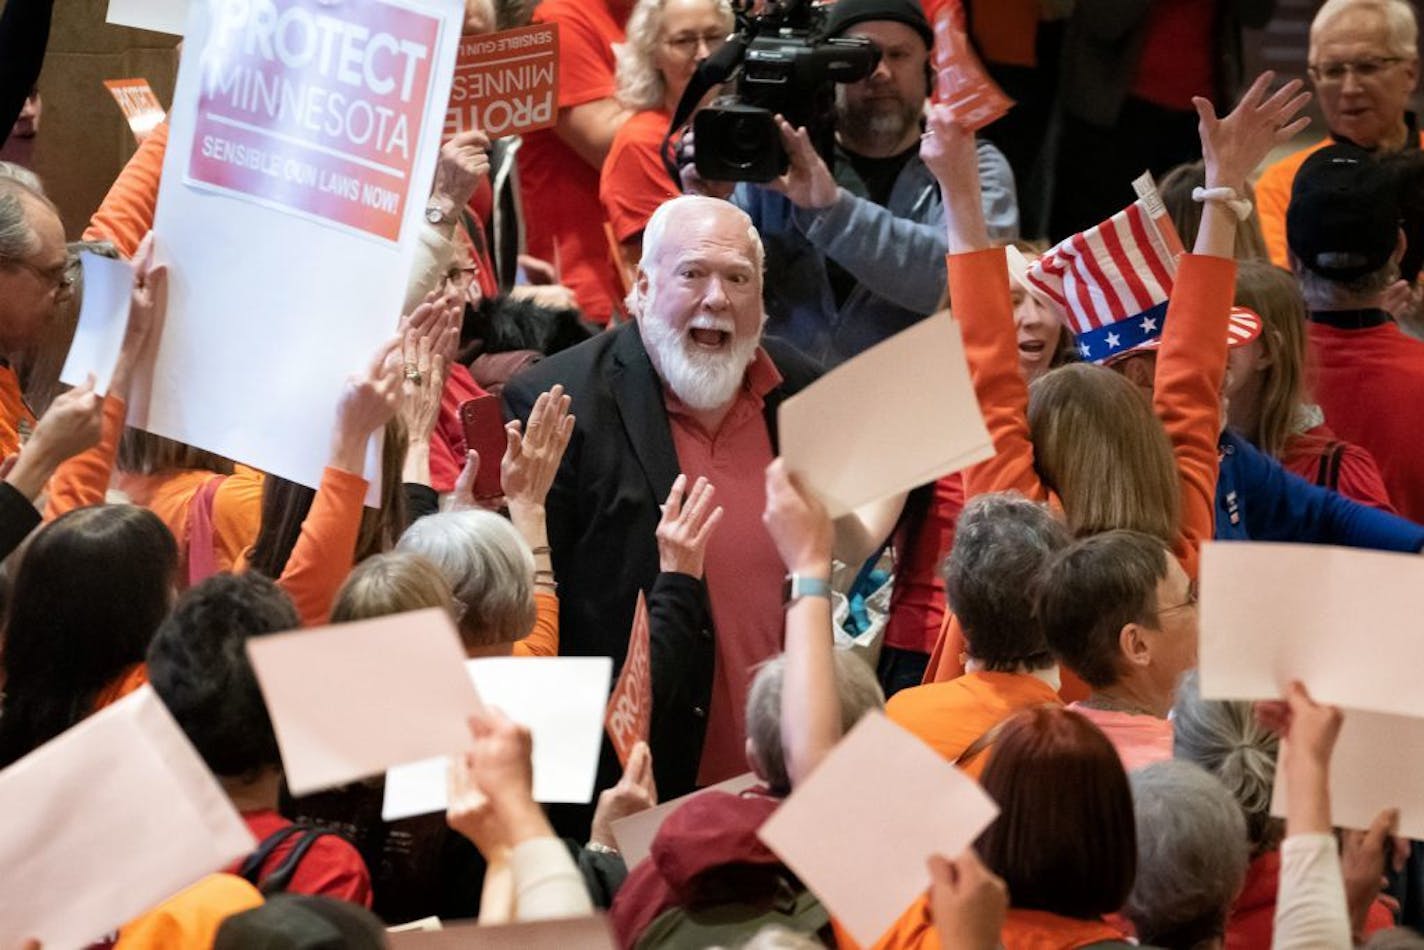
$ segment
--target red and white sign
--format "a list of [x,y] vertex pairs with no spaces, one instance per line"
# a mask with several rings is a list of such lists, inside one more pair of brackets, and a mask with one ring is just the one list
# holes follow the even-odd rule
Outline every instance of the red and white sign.
[[652,705],[650,658],[650,626],[648,610],[643,592],[639,590],[627,654],[616,685],[610,697],[606,713],[606,729],[621,764],[625,766],[635,744],[649,739]]
[[152,90],[147,80],[141,78],[105,80],[104,85],[111,93],[128,122],[137,142],[141,144],[164,117],[165,111]]
[[432,66],[440,30],[439,17],[392,0],[345,0],[337,5],[319,0],[212,0],[213,22],[200,58],[201,78],[187,182],[216,189],[393,242],[399,238],[404,209],[411,198],[413,172],[424,117],[430,105]]
[[934,93],[935,101],[949,105],[956,123],[971,131],[977,131],[1006,114],[1014,103],[987,74],[966,36],[963,9],[958,3],[952,3],[937,16],[935,23],[935,45],[933,56],[937,76]]
[[472,128],[479,128],[492,139],[554,126],[557,116],[558,65],[556,24],[536,24],[499,33],[462,38],[452,85],[444,133],[446,138]]

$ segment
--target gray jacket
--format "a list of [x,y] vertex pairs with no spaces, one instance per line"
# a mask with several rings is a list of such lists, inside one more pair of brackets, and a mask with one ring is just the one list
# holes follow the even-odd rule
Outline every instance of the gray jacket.
[[[867,188],[847,159],[838,160],[835,175],[841,190],[834,205],[816,211],[797,208],[783,195],[760,186],[742,183],[731,199],[752,217],[766,247],[765,305],[768,314],[767,333],[784,339],[829,368],[921,320],[937,307],[946,286],[945,254],[947,247],[942,205],[936,180],[916,155],[901,171],[884,208],[865,197]],[[977,146],[984,210],[991,238],[1008,241],[1018,235],[1018,212],[1012,172],[1005,157],[991,144],[980,139]],[[825,263],[832,259],[855,278],[857,285],[838,308]]]

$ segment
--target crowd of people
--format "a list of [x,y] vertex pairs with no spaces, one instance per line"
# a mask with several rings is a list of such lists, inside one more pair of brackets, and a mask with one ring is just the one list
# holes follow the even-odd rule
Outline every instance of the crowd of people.
[[[873,72],[835,89],[833,142],[775,117],[786,171],[765,183],[705,179],[690,130],[664,142],[685,91],[748,13],[725,0],[465,0],[467,37],[532,22],[559,24],[558,114],[554,126],[499,142],[472,128],[444,140],[393,334],[353,373],[337,403],[326,467],[314,488],[125,424],[165,330],[168,269],[154,224],[170,130],[161,122],[120,173],[80,239],[70,242],[38,169],[0,162],[0,770],[137,690],[151,688],[188,738],[259,845],[94,943],[124,947],[385,947],[385,928],[432,916],[487,925],[605,914],[623,948],[860,946],[757,831],[864,716],[877,710],[982,786],[1000,813],[967,851],[930,859],[921,897],[873,943],[875,950],[1424,947],[1424,849],[1398,838],[1398,810],[1384,810],[1369,829],[1335,829],[1328,777],[1345,712],[1312,699],[1309,682],[1257,704],[1206,699],[1196,670],[1201,552],[1205,541],[1285,541],[1417,554],[1424,550],[1424,455],[1415,432],[1424,394],[1424,140],[1408,107],[1418,84],[1418,20],[1407,0],[1325,0],[1310,26],[1309,81],[1240,80],[1240,27],[1269,20],[1272,2],[956,3],[982,61],[1019,105],[976,135],[932,95],[939,0],[832,0],[823,31],[875,49]],[[599,656],[623,666],[645,597],[652,707],[648,733],[622,765],[606,739],[590,802],[537,804],[530,730],[491,706],[469,721],[469,749],[452,760],[446,813],[384,821],[382,778],[293,797],[272,717],[245,644],[268,634],[435,608],[449,615],[467,658]],[[780,456],[778,409],[828,371],[922,320],[954,321],[994,452],[987,461],[836,517]],[[136,278],[119,356],[105,391],[56,383],[84,291],[77,250],[130,260]],[[31,136],[51,4],[11,0],[0,14],[0,127]],[[504,409],[503,457],[479,457],[461,410],[489,393]],[[624,861],[614,823],[683,796],[638,862]],[[1146,168],[1158,175],[1164,216],[1132,202],[1131,180]],[[1280,158],[1300,142],[1312,96],[1326,120],[1321,141]],[[751,772],[740,792],[708,789]]]

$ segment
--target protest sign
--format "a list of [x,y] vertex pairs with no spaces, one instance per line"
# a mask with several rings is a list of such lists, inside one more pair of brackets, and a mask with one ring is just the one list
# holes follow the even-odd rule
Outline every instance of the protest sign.
[[464,667],[461,642],[446,611],[435,608],[251,639],[246,648],[267,706],[281,751],[286,783],[296,797],[377,774],[389,767],[462,750],[472,743],[467,722],[482,706]]
[[[860,945],[870,947],[928,886],[927,858],[933,855],[956,856],[969,846],[998,814],[997,806],[972,779],[907,731],[878,712],[870,712],[856,725],[758,830],[758,836],[806,884]],[[885,789],[894,789],[895,807],[885,808]]]
[[[396,326],[419,244],[463,11],[460,0],[207,0],[193,3],[174,99],[155,219],[159,262],[170,267],[168,312],[151,379],[139,381],[129,405],[131,424],[316,488],[328,457],[337,401],[349,376],[369,365],[373,352]],[[365,472],[376,483],[374,463]]]
[[24,938],[34,938],[46,947],[78,947],[90,944],[209,873],[217,871],[256,847],[254,838],[213,775],[152,689],[147,686],[108,706],[0,772],[0,809],[12,819],[0,825],[0,945],[13,946]]
[[[585,803],[592,799],[602,741],[603,712],[608,699],[612,662],[608,657],[496,657],[467,660],[466,672],[478,693],[481,704],[498,708],[513,721],[529,729],[533,742],[533,798],[544,803]],[[386,777],[381,817],[387,821],[443,810],[447,807],[448,759],[441,755],[391,768]]]
[[110,24],[148,30],[176,35],[183,35],[188,14],[189,0],[110,0],[105,20]]
[[452,86],[444,133],[447,138],[471,128],[478,128],[493,139],[550,127],[556,123],[558,85],[557,24],[535,24],[498,33],[462,38]]
[[105,80],[104,85],[112,95],[128,122],[137,143],[141,144],[163,118],[165,113],[147,80],[141,78]]
[[[1201,693],[1204,698],[1246,700],[1279,699],[1292,679],[1305,683],[1316,701],[1379,713],[1424,717],[1424,697],[1417,688],[1417,672],[1424,664],[1424,639],[1418,635],[1419,592],[1424,585],[1424,560],[1415,555],[1319,545],[1252,542],[1208,542],[1203,549],[1200,574],[1201,604],[1199,659]],[[1361,637],[1368,635],[1369,649],[1361,649]]]
[[650,659],[650,624],[645,594],[639,589],[626,658],[607,707],[605,718],[606,730],[617,754],[620,764],[625,766],[637,741],[649,741],[652,699]]
[[[922,320],[831,371],[809,387],[782,403],[779,412],[780,445],[787,464],[825,503],[833,519],[860,506],[934,480],[992,456],[993,448],[974,393],[958,327],[945,313]],[[924,406],[935,406],[935,425],[925,426]],[[826,422],[835,419],[836,438],[826,438]]]
[[934,101],[948,105],[956,123],[969,131],[978,131],[1006,114],[1015,103],[989,77],[973,48],[966,33],[962,8],[956,2],[937,15],[934,26],[935,38],[933,57],[936,79],[933,92]]
[[131,297],[135,279],[133,267],[128,261],[109,259],[85,250],[80,255],[83,278],[83,293],[80,314],[65,362],[60,373],[60,381],[72,385],[82,384],[91,372],[95,378],[95,392],[102,396],[107,393],[127,329]]

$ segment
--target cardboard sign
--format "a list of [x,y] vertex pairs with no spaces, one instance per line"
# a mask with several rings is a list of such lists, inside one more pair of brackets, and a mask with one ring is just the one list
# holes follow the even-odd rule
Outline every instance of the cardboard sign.
[[606,917],[601,915],[553,919],[484,926],[460,923],[447,927],[416,931],[388,931],[388,946],[393,950],[567,950],[572,947],[581,950],[613,950],[617,945]]
[[[841,365],[780,405],[779,418],[782,454],[790,468],[822,499],[834,519],[863,505],[934,480],[993,456],[994,450],[974,393],[958,325],[941,313],[921,321]],[[934,406],[934,425],[925,425],[925,406]],[[827,438],[827,419],[835,421],[836,438]]]
[[606,710],[605,726],[621,765],[626,766],[635,744],[640,741],[648,742],[652,708],[650,657],[650,622],[644,593],[639,590],[626,658]]
[[[870,712],[859,722],[760,828],[757,836],[799,876],[860,945],[870,947],[923,894],[930,881],[925,863],[930,855],[956,856],[969,846],[998,814],[998,808],[975,782],[914,736],[878,712]],[[895,806],[885,808],[885,790],[894,789]]]
[[[1418,671],[1424,667],[1424,637],[1419,636],[1419,593],[1424,587],[1424,558],[1414,555],[1320,545],[1209,541],[1203,548],[1200,573],[1201,605],[1199,656],[1201,694],[1208,699],[1262,700],[1280,698],[1292,679],[1305,683],[1315,701],[1384,714],[1424,717],[1424,696],[1417,687]],[[1352,632],[1368,632],[1367,642]]]
[[107,80],[103,83],[114,98],[128,122],[138,144],[143,142],[165,115],[165,111],[152,90],[147,80],[140,78]]
[[36,938],[46,947],[84,947],[198,880],[250,852],[257,843],[229,799],[151,687],[144,687],[93,715],[0,772],[0,810],[11,818],[0,825],[0,947],[18,946],[23,938]]
[[992,123],[1008,112],[1015,103],[989,77],[966,35],[962,8],[957,4],[952,4],[936,18],[933,60],[936,72],[934,100],[949,106],[955,122],[967,130],[976,131]]
[[278,739],[288,786],[295,797],[375,775],[395,765],[458,752],[472,742],[466,720],[481,709],[480,700],[466,672],[463,648],[448,614],[438,607],[372,619],[252,638],[245,644]]
[[[337,403],[350,376],[368,366],[378,345],[389,338],[401,314],[439,149],[439,135],[464,7],[460,0],[343,0],[335,4],[258,0],[209,0],[193,3],[169,119],[169,132],[154,222],[159,262],[169,267],[168,310],[152,373],[135,377],[128,423],[312,487],[318,486],[327,461]],[[335,176],[338,165],[359,171],[354,200],[320,188],[352,191]],[[346,155],[366,161],[373,150],[404,178],[355,164]],[[379,484],[378,451],[369,454],[365,473],[373,487]],[[362,145],[343,144],[330,130],[366,138]],[[438,33],[429,47],[408,34]],[[243,161],[242,168],[221,162],[222,155]],[[402,101],[408,74],[410,102]]]
[[185,180],[393,242],[399,238],[406,202],[425,200],[411,188],[419,134],[431,84],[431,65],[441,22],[437,16],[385,2],[328,4],[317,0],[224,0],[203,50],[197,118]]
[[1153,177],[1150,171],[1144,173],[1132,182],[1134,191],[1143,204],[1149,217],[1174,260],[1186,252],[1175,224],[1167,211],[1161,198]]
[[557,23],[531,25],[489,35],[462,37],[452,85],[444,132],[446,138],[475,127],[493,139],[550,127],[556,123],[558,86]]

